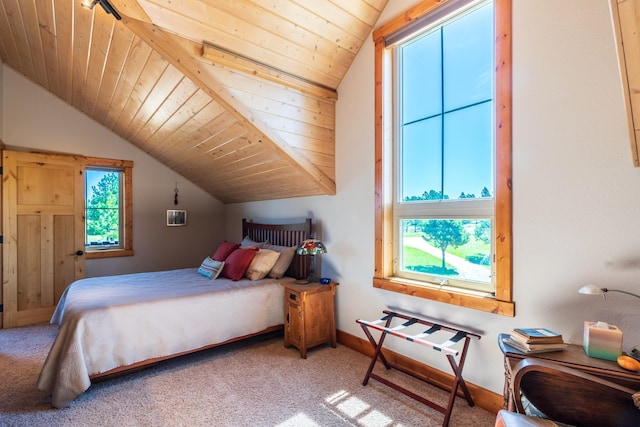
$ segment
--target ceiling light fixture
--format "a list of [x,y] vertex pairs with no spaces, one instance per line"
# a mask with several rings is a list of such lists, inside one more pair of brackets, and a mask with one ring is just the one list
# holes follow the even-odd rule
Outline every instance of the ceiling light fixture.
[[89,9],[93,9],[96,4],[101,4],[100,5],[107,14],[112,14],[116,20],[121,20],[121,16],[118,13],[113,7],[107,0],[82,0],[81,5],[82,6]]
[[84,0],[81,2],[81,6],[89,9],[93,9],[93,7],[100,1],[98,0]]

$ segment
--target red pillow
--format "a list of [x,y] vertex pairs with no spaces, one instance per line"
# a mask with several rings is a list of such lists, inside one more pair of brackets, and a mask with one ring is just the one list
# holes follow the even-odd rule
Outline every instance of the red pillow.
[[234,251],[226,258],[224,267],[222,271],[221,275],[235,281],[241,280],[258,250],[258,248],[239,248]]
[[211,257],[213,260],[221,262],[226,260],[227,257],[241,245],[239,244],[232,243],[225,241],[218,246],[215,252]]

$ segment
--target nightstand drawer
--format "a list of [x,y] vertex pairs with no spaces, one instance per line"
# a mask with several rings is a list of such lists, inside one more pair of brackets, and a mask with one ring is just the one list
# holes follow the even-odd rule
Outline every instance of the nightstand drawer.
[[302,294],[299,292],[293,290],[287,289],[287,299],[288,303],[298,305],[301,303],[302,299]]

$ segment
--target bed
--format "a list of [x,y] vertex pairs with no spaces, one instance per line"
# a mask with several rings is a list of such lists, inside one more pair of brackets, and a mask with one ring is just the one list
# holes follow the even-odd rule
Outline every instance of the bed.
[[[283,278],[244,279],[235,280],[219,277],[212,280],[199,273],[197,267],[184,269],[81,279],[69,285],[61,297],[50,322],[59,325],[58,332],[40,373],[37,384],[40,389],[51,393],[51,404],[58,408],[66,407],[77,397],[88,389],[93,381],[101,380],[171,358],[253,336],[283,329],[284,295],[281,283],[304,277],[308,270],[308,258],[295,254]],[[242,235],[250,240],[288,247],[296,246],[311,235],[311,218],[302,224],[258,224],[243,219]]]

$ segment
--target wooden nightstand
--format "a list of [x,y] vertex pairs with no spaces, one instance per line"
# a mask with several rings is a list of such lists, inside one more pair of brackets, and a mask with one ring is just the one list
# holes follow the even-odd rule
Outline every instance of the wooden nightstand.
[[337,283],[332,282],[326,285],[318,283],[299,284],[289,283],[284,283],[285,301],[285,310],[284,347],[294,346],[299,349],[302,358],[306,358],[308,348],[328,342],[334,349],[336,345],[336,335],[334,297]]

